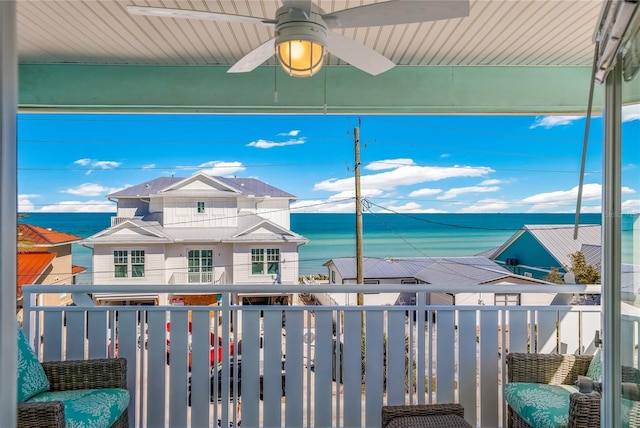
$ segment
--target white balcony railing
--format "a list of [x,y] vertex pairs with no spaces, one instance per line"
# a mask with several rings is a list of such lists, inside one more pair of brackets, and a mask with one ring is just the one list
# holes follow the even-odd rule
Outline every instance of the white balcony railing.
[[[101,306],[43,307],[30,305],[37,293],[70,291],[62,286],[24,286],[25,306],[24,327],[38,348],[41,360],[80,359],[118,355],[128,359],[131,427],[213,427],[220,418],[224,427],[241,419],[242,426],[289,427],[379,427],[381,407],[385,404],[407,404],[437,402],[459,402],[464,406],[466,419],[474,426],[501,427],[505,416],[501,390],[505,380],[504,362],[507,351],[592,353],[595,331],[600,329],[600,306],[386,306],[232,306],[234,293],[262,293],[265,285],[247,286],[222,285],[216,292],[222,294],[221,306]],[[73,286],[74,293],[174,293],[176,286]],[[280,285],[277,290],[288,293],[362,292],[362,285]],[[500,286],[483,286],[483,292],[519,293],[556,291],[579,292],[581,286]],[[411,285],[419,302],[425,302],[426,292],[469,292],[478,288],[461,286],[454,289],[430,285]],[[368,285],[367,292],[407,292],[407,285]],[[240,415],[232,392],[237,378],[241,379],[242,411]],[[179,291],[200,294],[211,291],[202,286],[181,285]],[[210,369],[211,356],[221,355],[221,362]],[[232,361],[242,361],[241,376]],[[167,341],[170,340],[170,358],[167,364]],[[638,352],[632,343],[629,352]],[[230,356],[231,342],[236,343]]]
[[190,284],[223,284],[225,281],[225,272],[224,268],[214,268],[214,271],[188,272],[173,272],[169,280],[169,284],[173,285]]

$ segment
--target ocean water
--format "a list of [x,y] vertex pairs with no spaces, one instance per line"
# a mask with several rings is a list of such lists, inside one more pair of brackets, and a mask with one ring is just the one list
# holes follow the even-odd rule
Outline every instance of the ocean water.
[[[474,255],[500,246],[525,224],[573,224],[575,220],[574,214],[368,214],[363,214],[363,257],[454,256]],[[309,239],[308,243],[299,248],[299,265],[300,275],[327,274],[327,269],[322,265],[334,257],[355,257],[355,214],[307,214],[293,213],[291,217],[291,229]],[[29,213],[24,222],[80,236],[87,237],[109,227],[113,213]],[[86,272],[78,276],[78,283],[91,283],[91,250],[75,243],[73,249],[73,263],[88,268]],[[630,243],[632,216],[623,216],[623,245],[628,251],[623,251],[623,262],[631,264],[631,246],[624,243]],[[581,214],[581,224],[601,224],[601,214]]]

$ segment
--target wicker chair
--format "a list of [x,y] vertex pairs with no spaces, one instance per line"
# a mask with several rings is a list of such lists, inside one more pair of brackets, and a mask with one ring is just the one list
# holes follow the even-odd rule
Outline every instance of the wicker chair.
[[452,404],[445,403],[441,404],[407,405],[382,406],[382,428],[472,428],[464,419],[464,408],[459,404]]
[[[578,376],[585,376],[593,356],[557,354],[543,354],[511,353],[506,357],[508,382],[541,383],[555,385],[570,385],[575,386]],[[568,428],[600,428],[600,395],[591,393],[574,393],[570,395]],[[529,424],[508,406],[508,427],[515,428],[531,428]],[[637,384],[640,380],[640,371],[634,368],[622,366],[622,381]],[[631,427],[640,427],[640,407],[635,401],[629,415]]]
[[[114,359],[95,359],[89,360],[46,362],[42,363],[43,368],[50,383],[50,391],[64,391],[84,389],[120,388],[127,389],[126,380],[127,364],[124,358]],[[18,403],[17,420],[17,428],[62,428],[66,427],[63,402],[57,401],[51,402],[24,402]],[[128,411],[126,410],[114,424],[111,428],[128,428]]]

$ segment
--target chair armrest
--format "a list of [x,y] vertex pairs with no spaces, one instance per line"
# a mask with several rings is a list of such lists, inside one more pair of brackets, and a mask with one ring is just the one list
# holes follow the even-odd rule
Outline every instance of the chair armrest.
[[506,356],[508,382],[518,382],[539,383],[559,385],[562,384],[575,384],[577,380],[578,375],[585,375],[591,362],[592,356],[580,355],[558,354],[522,353],[511,353]]
[[579,427],[600,428],[600,406],[601,396],[597,393],[575,393],[570,395],[569,414],[569,427]]
[[127,389],[127,363],[125,358],[116,358],[114,359],[103,359],[75,360],[48,362],[41,363],[51,384],[50,391],[58,391],[84,389],[119,388]]
[[17,410],[17,428],[65,428],[66,424],[65,419],[64,406],[61,401],[53,401],[51,402],[24,402],[18,403]]
[[464,418],[464,410],[463,405],[451,403],[441,403],[442,404],[406,405],[384,406],[382,408],[382,427],[386,427],[391,420],[397,417],[414,416],[445,415],[454,414]]

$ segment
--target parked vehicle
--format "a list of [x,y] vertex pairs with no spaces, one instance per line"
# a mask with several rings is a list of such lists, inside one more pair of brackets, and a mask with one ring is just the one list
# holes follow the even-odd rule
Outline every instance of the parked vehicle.
[[[236,397],[235,392],[237,386],[237,396],[240,397],[242,393],[242,378],[242,361],[240,356],[237,360],[231,359],[229,363],[229,396],[231,400]],[[222,398],[222,363],[220,362],[211,367],[210,378],[210,401],[213,402]],[[285,397],[285,360],[283,359],[281,363],[281,394]],[[191,406],[191,375],[189,375],[188,382],[188,405]],[[261,372],[260,381],[260,400],[263,400],[263,376]],[[236,366],[237,364],[237,383],[235,380]]]
[[[210,364],[212,367],[221,362],[223,355],[223,349],[222,338],[218,337],[217,353],[216,354],[215,339],[215,334],[210,331]],[[191,347],[192,338],[191,334],[192,330],[192,323],[189,321],[188,326],[189,337],[188,335],[188,367],[191,371],[192,360]],[[166,349],[167,355],[167,364],[170,364],[170,334],[171,328],[170,323],[167,323],[167,345]],[[230,341],[229,354],[233,356],[234,348],[234,343]]]

